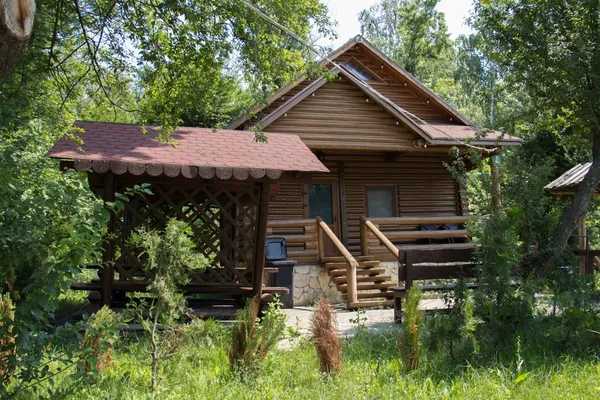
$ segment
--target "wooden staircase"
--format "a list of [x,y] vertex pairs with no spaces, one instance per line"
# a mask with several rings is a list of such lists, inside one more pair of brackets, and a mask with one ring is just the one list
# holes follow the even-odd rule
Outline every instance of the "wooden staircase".
[[[386,274],[385,268],[379,268],[381,263],[372,256],[359,256],[355,258],[358,263],[358,267],[356,271],[357,279],[357,291],[358,303],[354,303],[352,308],[380,307],[389,307],[393,305],[392,294],[388,289],[398,285],[392,281],[392,277]],[[343,297],[346,298],[347,288],[347,271],[349,265],[345,258],[341,257],[323,257],[321,262]]]

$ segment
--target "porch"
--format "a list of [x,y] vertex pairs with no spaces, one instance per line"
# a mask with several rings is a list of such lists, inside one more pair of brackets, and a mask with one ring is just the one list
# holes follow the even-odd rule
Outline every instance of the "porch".
[[398,285],[398,273],[399,261],[402,253],[411,250],[474,249],[477,245],[471,241],[472,235],[464,225],[473,217],[467,216],[418,216],[383,218],[370,218],[363,216],[359,217],[360,248],[350,250],[321,216],[313,218],[290,220],[273,220],[268,223],[267,235],[287,238],[288,258],[297,262],[294,273],[294,305],[306,305],[320,296],[326,296],[333,302],[344,302],[348,308],[372,307],[383,306],[388,307],[393,305],[393,295],[391,288]]

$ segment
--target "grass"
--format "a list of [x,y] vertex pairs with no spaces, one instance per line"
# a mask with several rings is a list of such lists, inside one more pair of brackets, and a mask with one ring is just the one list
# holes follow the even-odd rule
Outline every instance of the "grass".
[[[299,346],[286,350],[276,350],[267,357],[263,369],[255,375],[231,375],[228,358],[230,330],[222,324],[206,322],[187,330],[180,352],[166,363],[157,394],[150,393],[149,344],[147,340],[133,338],[122,341],[113,352],[114,365],[108,367],[97,382],[80,388],[67,398],[78,399],[237,399],[418,399],[422,398],[439,399],[576,399],[597,398],[600,394],[600,364],[593,350],[585,352],[578,358],[540,352],[539,347],[529,349],[525,342],[521,353],[515,354],[511,362],[482,362],[478,365],[456,362],[440,354],[426,354],[420,367],[416,372],[406,373],[402,363],[397,341],[398,328],[375,334],[364,331],[353,338],[343,341],[344,367],[338,376],[323,377],[319,371],[319,362],[313,346],[306,340],[302,340]],[[65,375],[54,382],[59,387],[68,387],[70,383]],[[32,398],[27,394],[23,393],[20,398]]]

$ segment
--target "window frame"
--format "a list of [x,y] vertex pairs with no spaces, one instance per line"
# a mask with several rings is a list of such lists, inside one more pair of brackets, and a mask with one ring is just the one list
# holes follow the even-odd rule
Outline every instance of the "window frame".
[[[393,212],[394,210],[393,216],[389,217],[383,217],[386,218],[395,218],[399,217],[399,206],[398,189],[398,185],[394,184],[369,184],[364,186],[364,196],[365,206],[364,213],[367,218],[371,218],[368,214],[369,209],[368,192],[369,189],[391,189],[393,194]],[[376,218],[378,217],[371,217]]]

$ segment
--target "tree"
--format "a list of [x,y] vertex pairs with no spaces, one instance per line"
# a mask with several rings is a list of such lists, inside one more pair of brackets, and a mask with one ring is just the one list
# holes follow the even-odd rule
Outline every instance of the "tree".
[[[16,65],[9,79],[2,84],[0,95],[12,90],[21,91],[27,88],[28,83],[43,76],[48,78],[62,99],[61,106],[68,106],[69,99],[76,99],[82,86],[95,86],[97,95],[104,97],[115,109],[137,114],[139,122],[157,121],[168,131],[180,121],[179,115],[187,108],[190,89],[190,71],[226,80],[221,73],[225,69],[237,72],[234,78],[247,77],[246,86],[259,91],[261,96],[301,73],[309,54],[270,21],[247,6],[243,0],[237,1],[214,0],[206,1],[131,2],[124,0],[105,0],[99,1],[77,0],[65,1],[51,0],[38,9],[31,41],[25,50],[20,65]],[[254,3],[267,17],[288,27],[301,37],[308,37],[312,30],[324,35],[331,35],[331,22],[327,15],[327,8],[317,0],[261,1]],[[151,93],[153,107],[139,110],[136,103],[125,102],[113,93],[114,88],[131,87],[131,82],[138,84],[142,95]],[[15,51],[10,58],[10,64],[20,56]],[[196,85],[194,90],[202,92]]]
[[13,66],[18,60],[24,47],[32,32],[35,10],[35,2],[32,0],[23,1],[13,0],[8,0],[0,3],[0,88]]
[[435,9],[440,0],[381,0],[381,2],[361,12],[359,18],[363,35],[388,56],[396,61],[409,72],[420,79],[424,79],[423,73],[427,64],[435,61],[451,48],[451,42],[445,21],[445,15]]
[[551,111],[554,118],[577,133],[580,143],[586,146],[592,157],[592,166],[562,216],[552,235],[548,253],[533,260],[538,274],[543,275],[554,265],[576,224],[576,220],[584,215],[600,179],[600,3],[596,0],[584,0],[576,2],[567,2],[556,0],[541,2],[521,0],[500,0],[476,3],[472,24],[480,33],[487,46],[489,57],[498,63],[512,83],[523,87],[538,107]]

